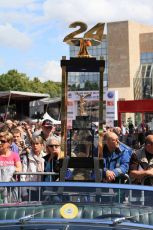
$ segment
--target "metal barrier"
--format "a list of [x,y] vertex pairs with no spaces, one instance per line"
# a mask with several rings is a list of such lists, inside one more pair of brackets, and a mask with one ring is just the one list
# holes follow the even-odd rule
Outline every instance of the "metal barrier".
[[[21,188],[17,187],[12,186],[14,187],[1,187],[0,190],[0,198],[1,196],[0,202],[5,204],[15,202],[20,202],[24,199],[22,199],[22,194],[24,189],[20,187]],[[36,175],[41,177],[41,179],[43,179],[44,176],[49,176],[49,180],[51,183],[53,175],[54,176],[58,176],[59,178],[59,174],[54,172],[15,172],[13,176],[13,177],[10,182],[21,182],[26,183],[28,180],[29,182],[31,181],[30,176],[34,176]],[[28,188],[28,194],[27,201],[31,202],[31,191],[33,191],[33,190],[32,186],[31,188]],[[41,199],[41,191],[39,187],[38,190],[36,190],[38,193],[38,201],[42,200]],[[29,181],[27,177],[26,180],[27,181],[22,181],[20,177],[24,175],[25,176],[29,176]],[[35,182],[37,181],[33,181],[31,182]],[[40,181],[44,182],[43,181],[43,180]]]
[[[136,204],[139,203],[141,203],[141,205],[144,205],[146,200],[147,200],[147,197],[144,190],[143,189],[139,191],[140,195],[140,197],[138,193],[139,192],[136,192],[132,190],[131,189],[129,195],[128,199],[128,202],[132,202]],[[145,179],[146,180],[151,177],[148,176],[147,177],[143,177],[145,178],[141,181],[141,185],[139,185],[144,187],[145,183]],[[129,176],[129,184],[133,185],[135,186],[132,182]]]
[[[44,197],[42,196],[43,194],[48,195],[53,197],[58,195],[65,196],[77,196],[86,197],[90,195],[91,195],[92,198],[97,196],[96,191],[99,188],[99,192],[98,196],[100,196],[103,198],[109,198],[111,194],[107,194],[104,189],[109,189],[117,191],[123,191],[121,192],[128,191],[128,192],[132,191],[132,192],[137,190],[141,192],[142,191],[145,193],[149,191],[153,194],[153,190],[152,186],[133,185],[123,184],[99,183],[91,182],[93,183],[71,182],[0,182],[1,193],[5,190],[5,192],[3,202],[4,203],[19,203],[23,202],[21,194],[22,188],[29,188],[32,192],[31,188],[35,188],[37,192],[35,193],[38,194],[38,198],[35,202],[41,202],[45,201]],[[30,202],[31,200],[30,193],[28,199],[26,202]],[[60,192],[60,188],[63,188],[61,194]],[[114,193],[112,193],[113,197],[115,198]],[[122,202],[118,200],[118,204]],[[47,190],[47,193],[43,193],[46,192]],[[94,199],[91,200],[94,201]]]
[[[60,182],[52,182],[52,176],[59,176],[59,174],[58,173],[50,172],[34,172],[36,173],[28,172],[21,172],[19,173],[15,173],[14,176],[15,180],[11,182],[0,182],[0,185],[1,203],[5,204],[10,203],[30,202],[32,201],[32,197],[33,195],[34,197],[36,193],[37,200],[38,202],[45,201],[46,198],[50,196],[50,195],[55,196],[57,195],[53,188],[51,186],[56,187],[59,185],[64,185],[59,187],[58,193],[60,190],[60,193],[64,194],[64,190],[67,183],[69,186],[74,183],[79,183],[77,182],[63,182],[63,184]],[[113,201],[117,193],[118,200],[116,200],[120,203],[124,200],[122,199],[123,195],[123,186],[127,186],[128,184],[133,187],[129,177],[126,173],[125,177],[127,184],[119,184],[119,187],[117,187],[117,192],[113,190],[112,184],[103,183],[99,183],[95,190],[95,195],[99,196],[101,201],[103,197],[109,198],[107,197],[111,197]],[[142,195],[138,197],[137,192],[133,192],[136,191],[132,189],[131,190],[129,186],[128,189],[124,194],[125,199],[125,203],[138,202],[142,205],[144,205],[145,201],[144,186],[140,185],[139,190],[141,194]],[[51,177],[50,178],[50,182],[33,182],[21,181],[20,178],[22,175],[29,176],[37,175],[42,177],[46,175]],[[106,193],[102,192],[100,184],[104,189],[105,185],[108,189],[109,187],[109,192]],[[28,191],[27,196],[25,200],[23,198],[23,191],[27,189]],[[92,184],[92,186],[98,184],[94,182],[90,183],[86,184]],[[86,183],[80,183],[81,188]],[[75,193],[70,193],[71,195],[75,196]],[[30,186],[26,183],[31,183]],[[47,190],[45,189],[47,184]],[[42,196],[45,195],[45,198]],[[133,186],[137,187],[136,185]]]

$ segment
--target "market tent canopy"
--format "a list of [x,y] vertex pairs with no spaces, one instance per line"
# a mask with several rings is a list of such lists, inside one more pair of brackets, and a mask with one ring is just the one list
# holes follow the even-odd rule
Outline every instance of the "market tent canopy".
[[31,107],[45,105],[57,103],[60,103],[61,102],[61,98],[60,97],[56,97],[54,98],[45,98],[38,100],[34,101],[33,100],[30,104]]
[[18,102],[22,102],[24,101],[28,102],[41,99],[44,98],[48,98],[49,96],[49,94],[34,93],[30,92],[13,91],[1,91],[0,94],[0,102],[1,106],[3,103],[3,105],[8,104],[8,101],[10,101],[10,105],[11,104]]
[[[34,100],[39,100],[43,98],[48,98],[49,96],[49,94],[34,93],[30,92],[12,91],[1,91],[0,94],[0,105],[3,106],[1,105],[7,106],[6,110],[5,111],[5,119],[6,119],[9,113],[9,108],[10,105],[16,105],[16,110],[15,108],[16,115],[16,119],[22,120],[23,119],[26,117],[29,117],[29,103]],[[11,112],[10,112],[11,115],[13,113]]]

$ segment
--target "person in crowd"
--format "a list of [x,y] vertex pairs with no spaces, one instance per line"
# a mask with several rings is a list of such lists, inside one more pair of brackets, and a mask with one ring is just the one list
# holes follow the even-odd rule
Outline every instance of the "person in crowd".
[[21,131],[21,135],[22,139],[26,140],[25,141],[25,143],[29,144],[32,138],[32,135],[31,124],[24,121],[23,120],[17,128]]
[[124,146],[120,144],[118,137],[114,132],[108,132],[104,135],[104,139],[103,156],[104,161],[103,180],[105,182],[116,182],[127,173],[128,173],[129,168],[129,164],[131,155],[128,150]]
[[33,133],[33,136],[41,136],[43,139],[44,147],[44,151],[46,151],[46,143],[49,137],[50,138],[52,136],[56,136],[54,133],[54,126],[51,120],[47,119],[45,119],[44,121],[43,119],[42,126],[42,130],[37,131]]
[[134,126],[132,120],[130,118],[128,121],[128,126],[129,134],[133,134],[134,130]]
[[12,151],[18,153],[19,155],[19,148],[15,143],[14,141],[13,141],[10,147]]
[[8,129],[10,132],[13,127],[14,129],[14,126],[13,121],[9,120],[6,120],[5,123],[8,128]]
[[0,132],[2,132],[9,131],[9,130],[6,124],[5,123],[1,123],[0,126]]
[[[148,135],[145,140],[145,144],[139,149],[133,153],[131,159],[129,169],[129,174],[131,179],[133,183],[138,184],[145,184],[143,183],[149,184],[153,184],[153,179],[151,179],[151,177],[153,178],[153,134],[149,135]],[[146,177],[146,181],[145,179]]]
[[43,120],[42,124],[42,128],[41,132],[40,130],[33,133],[33,136],[38,136],[38,135],[42,137],[44,141],[47,141],[48,138],[52,136],[53,136],[54,126],[51,120],[47,119],[45,119],[46,120]]
[[[24,155],[23,157],[22,164],[22,171],[25,172],[33,172],[31,173],[38,172],[44,172],[44,158],[43,158],[45,154],[43,151],[43,139],[39,136],[37,137],[33,137],[31,141],[31,144],[32,148],[29,153],[28,155]],[[42,181],[42,177],[38,175],[22,175],[21,178],[22,181]],[[34,189],[36,188],[31,188],[31,200],[38,200],[38,195],[37,190]],[[24,188],[22,190],[22,194],[23,200],[28,200],[28,189]]]
[[18,147],[19,148],[21,144],[22,141],[23,143],[23,140],[21,136],[21,131],[19,129],[15,128],[14,130],[13,128],[11,132],[13,136],[13,141]]
[[54,135],[55,133],[55,135],[60,137],[61,135],[61,127],[60,126],[56,126],[55,129]]
[[[17,145],[16,145],[14,141],[13,141],[10,147],[10,150],[11,148],[12,152],[15,152],[19,154],[19,149]],[[5,131],[9,132],[9,128],[8,127],[4,122],[0,128],[0,132],[7,132]]]
[[123,135],[126,135],[128,131],[126,125],[125,121],[122,121],[121,130]]
[[121,137],[121,128],[119,127],[115,127],[114,129],[113,127],[113,132],[118,136],[120,145],[126,149],[127,149],[130,155],[132,155],[133,149],[132,151],[132,147],[129,146],[120,140],[122,140],[123,139],[119,137]]
[[3,181],[9,181],[12,179],[14,171],[15,172],[20,172],[22,171],[22,167],[19,155],[16,153],[12,152],[10,148],[12,143],[13,137],[11,133],[7,131],[5,132],[0,132],[0,163],[1,171],[0,169],[1,176],[0,180]]
[[122,129],[119,127],[117,126],[113,128],[113,132],[116,133],[119,139],[119,141],[122,141]]
[[[43,158],[45,159],[44,166],[44,171],[47,172],[57,173],[57,175],[46,175],[43,180],[46,182],[54,181],[58,181],[59,179],[60,170],[59,159],[64,158],[63,152],[61,150],[61,138],[57,136],[52,136],[50,137],[49,137],[46,143],[46,147],[47,155]],[[44,196],[44,200],[46,201],[50,200],[53,202],[61,202],[62,200],[63,199],[61,195],[58,195],[53,197],[49,196]],[[54,188],[47,188],[47,190],[54,191]]]
[[144,120],[138,125],[137,129],[138,133],[138,140],[139,146],[142,146],[144,144],[145,140],[146,125],[145,121]]
[[18,148],[18,152],[20,156],[21,160],[22,159],[22,155],[29,152],[30,150],[29,151],[29,146],[26,146],[25,143],[24,139],[22,138],[22,134],[20,129],[16,128],[14,130],[13,128],[11,132],[13,136],[13,145],[15,144]]
[[[61,138],[53,136],[49,138],[48,139],[46,144],[46,148],[47,154],[44,158],[45,159],[44,166],[44,171],[47,172],[59,172],[59,168],[58,161],[59,159],[65,157],[62,155],[61,148]],[[50,180],[56,181],[58,178],[58,176],[52,176],[52,178],[49,176],[45,176],[44,179],[46,181],[52,181]]]

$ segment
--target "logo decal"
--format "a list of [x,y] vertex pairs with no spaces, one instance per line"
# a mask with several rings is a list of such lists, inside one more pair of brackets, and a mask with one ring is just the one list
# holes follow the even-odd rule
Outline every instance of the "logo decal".
[[73,219],[77,217],[78,213],[78,207],[75,205],[71,203],[68,203],[64,205],[60,208],[60,213],[63,218],[68,219]]
[[114,97],[114,93],[111,91],[110,90],[107,94],[108,98],[113,98]]

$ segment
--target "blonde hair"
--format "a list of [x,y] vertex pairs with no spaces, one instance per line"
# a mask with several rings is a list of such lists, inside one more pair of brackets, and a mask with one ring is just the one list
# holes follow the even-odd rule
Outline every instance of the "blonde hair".
[[4,137],[9,143],[12,143],[13,139],[13,135],[9,132],[7,131],[3,131],[5,132],[0,132],[0,137]]
[[47,147],[49,145],[53,142],[55,142],[59,145],[61,145],[61,138],[56,136],[51,136],[53,137],[48,138],[46,144]]
[[38,143],[43,144],[43,138],[40,136],[35,136],[37,137],[33,137],[31,140],[31,144],[33,144]]

